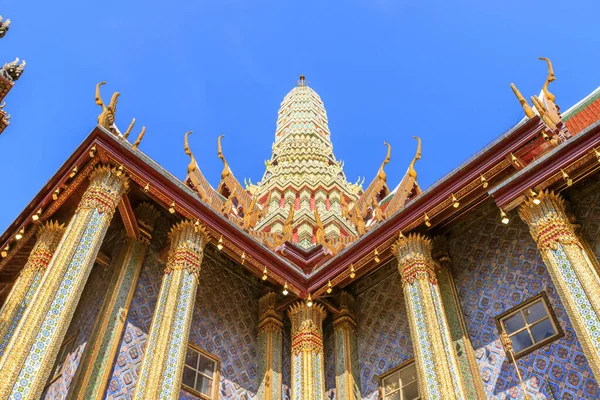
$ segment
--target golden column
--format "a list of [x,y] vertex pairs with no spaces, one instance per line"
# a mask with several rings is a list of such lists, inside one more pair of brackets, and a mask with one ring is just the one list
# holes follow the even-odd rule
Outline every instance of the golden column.
[[258,376],[260,380],[257,397],[260,399],[265,400],[280,400],[282,397],[282,328],[283,326],[281,314],[275,310],[277,299],[277,294],[272,292],[259,299],[259,314],[258,337],[259,355]]
[[0,362],[0,399],[36,399],[40,397],[85,285],[114,212],[123,194],[128,188],[128,178],[119,170],[106,166],[100,166],[94,170],[90,176],[91,182],[83,196],[75,213],[68,225],[55,253],[50,262],[34,297],[24,313]]
[[37,240],[33,248],[25,265],[19,275],[5,303],[0,311],[0,357],[3,353],[26,308],[31,301],[36,290],[57,247],[64,232],[64,225],[60,225],[56,222],[49,221],[38,230],[37,235]]
[[135,400],[158,399],[177,399],[179,395],[190,327],[191,323],[204,247],[208,241],[208,236],[204,227],[198,223],[194,224],[189,220],[174,225],[169,234],[171,243],[167,263],[148,338],[145,353],[134,396]]
[[466,398],[458,363],[448,327],[447,320],[437,283],[436,275],[437,263],[432,259],[431,241],[425,237],[417,234],[412,234],[407,237],[401,237],[396,243],[393,250],[398,262],[398,266],[402,279],[405,299],[419,380],[420,397],[427,399],[462,399]]
[[300,301],[290,307],[288,312],[291,322],[292,348],[292,365],[291,400],[325,400],[324,360],[322,323],[326,316],[326,311],[323,306],[309,302]]
[[85,348],[74,382],[73,387],[69,394],[69,399],[103,399],[110,375],[114,358],[117,353],[120,339],[124,329],[129,308],[131,304],[148,246],[151,240],[155,222],[159,214],[155,207],[148,203],[142,203],[136,208],[135,213],[140,232],[140,238],[128,238],[121,248],[117,257],[114,261],[114,271],[103,303],[90,338]]
[[588,254],[583,243],[576,235],[574,229],[565,212],[565,203],[562,197],[552,192],[542,192],[534,199],[527,200],[521,207],[519,213],[521,217],[528,225],[532,236],[536,243],[559,295],[570,319],[586,357],[595,376],[600,378],[600,280],[592,262],[593,254]]
[[336,398],[340,400],[360,400],[359,366],[358,361],[357,328],[356,318],[353,311],[354,299],[352,295],[344,291],[340,293],[340,312],[336,314],[333,322],[334,336],[335,358],[336,386]]

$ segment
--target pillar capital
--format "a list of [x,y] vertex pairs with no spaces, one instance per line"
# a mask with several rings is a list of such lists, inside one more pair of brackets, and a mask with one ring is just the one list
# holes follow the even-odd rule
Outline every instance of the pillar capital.
[[291,331],[293,340],[292,345],[292,352],[297,353],[303,351],[314,351],[323,352],[323,336],[322,323],[326,316],[326,310],[322,305],[315,303],[310,307],[303,301],[299,301],[292,305],[288,311],[292,326]]
[[354,303],[355,299],[350,293],[346,291],[342,291],[339,296],[340,311],[336,313],[334,317],[333,326],[334,330],[339,329],[349,329],[356,333],[357,324],[356,320],[356,316],[354,310]]
[[565,201],[560,195],[550,191],[544,191],[539,193],[537,197],[531,198],[524,202],[519,210],[519,214],[522,219],[529,226],[531,234],[541,250],[548,248],[556,249],[559,243],[566,244],[570,244],[579,243],[575,233],[575,229],[568,217],[565,210]]
[[83,196],[79,204],[77,211],[88,209],[96,209],[101,213],[109,215],[111,217],[117,207],[122,195],[129,189],[129,180],[126,175],[119,169],[107,165],[103,165],[95,168],[90,175],[90,184]]
[[50,262],[51,259],[63,235],[65,228],[64,224],[60,224],[55,221],[48,221],[40,227],[37,233],[37,240],[31,252],[27,262],[23,269],[44,270]]
[[198,278],[203,256],[203,250],[209,239],[207,231],[204,226],[198,223],[195,224],[189,220],[185,220],[174,225],[169,232],[169,237],[171,241],[170,249],[168,255],[168,260],[166,265],[165,274],[168,274],[175,270],[187,270]]
[[278,298],[277,294],[273,292],[270,292],[259,299],[259,318],[258,331],[259,335],[270,331],[281,332],[283,327],[282,314],[276,311],[277,298]]
[[437,282],[435,273],[437,265],[432,256],[432,249],[431,240],[425,236],[418,234],[411,234],[407,236],[399,238],[397,242],[393,246],[392,250],[398,261],[398,267],[403,283],[413,283],[415,279],[425,279],[429,281],[433,284]]
[[140,233],[140,237],[139,239],[145,243],[149,243],[152,238],[152,235],[154,230],[155,224],[160,214],[160,212],[151,203],[143,202],[138,205],[134,211],[137,221]]

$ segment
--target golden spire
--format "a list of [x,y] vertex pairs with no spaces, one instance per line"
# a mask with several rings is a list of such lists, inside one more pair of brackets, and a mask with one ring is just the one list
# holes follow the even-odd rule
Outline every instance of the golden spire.
[[556,79],[551,61],[548,58],[544,57],[538,57],[539,60],[547,61],[546,62],[548,66],[548,75],[546,80],[542,88],[542,90],[544,94],[546,99],[554,103],[555,99],[554,95],[548,91],[548,87],[549,83],[555,81]]
[[221,140],[224,136],[224,134],[223,134],[218,137],[218,156],[222,161],[224,165],[224,166],[221,177],[223,179],[229,175],[230,174],[230,170],[229,169],[228,164],[223,154],[222,149]]
[[518,100],[524,110],[527,117],[532,119],[535,115],[535,113],[534,112],[520,92],[512,82],[510,86]]
[[422,143],[420,138],[416,136],[413,136],[418,142],[417,150],[415,156],[409,165],[408,171],[407,174],[416,180],[417,178],[417,173],[414,167],[417,160],[421,159],[421,147]]
[[297,80],[298,84],[299,87],[303,87],[306,86],[307,83],[305,79],[305,75],[303,74],[301,74],[298,81]]
[[391,156],[391,145],[384,141],[384,145],[386,145],[388,149],[387,148],[387,153],[386,157],[380,167],[378,173],[378,178],[385,181],[386,179],[386,175],[384,171],[384,166],[390,162]]
[[184,136],[184,150],[187,155],[190,156],[190,162],[188,166],[188,174],[196,170],[196,163],[195,158],[192,153],[189,146],[188,137],[192,132],[193,131],[188,131]]

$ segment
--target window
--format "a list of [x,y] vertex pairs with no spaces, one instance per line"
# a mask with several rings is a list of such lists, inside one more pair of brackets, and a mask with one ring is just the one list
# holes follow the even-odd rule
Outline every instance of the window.
[[195,346],[188,345],[182,381],[183,389],[199,396],[203,399],[210,400],[216,400],[217,396],[218,368],[218,360],[214,357],[204,352]]
[[383,375],[380,379],[380,386],[382,393],[383,400],[416,400],[420,399],[417,378],[416,366],[413,360],[409,363],[401,366]]
[[543,292],[536,296],[498,316],[497,321],[498,327],[500,331],[504,330],[511,340],[513,347],[515,358],[521,357],[563,336],[564,334],[558,322],[554,313],[550,307],[546,294]]
[[58,379],[62,375],[63,369],[65,363],[67,358],[73,349],[73,348],[77,334],[77,333],[65,339],[59,350],[57,357],[46,385],[47,388]]

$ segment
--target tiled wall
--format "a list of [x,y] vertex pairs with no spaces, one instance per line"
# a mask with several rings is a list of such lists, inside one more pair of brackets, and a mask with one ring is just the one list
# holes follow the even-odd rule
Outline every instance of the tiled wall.
[[363,400],[374,400],[379,398],[378,385],[378,379],[380,375],[413,358],[413,352],[403,295],[401,280],[395,261],[392,261],[374,273],[360,280],[351,288],[356,295],[356,304],[358,328],[358,344],[360,371],[361,394]]
[[497,209],[489,205],[465,222],[454,227],[449,236],[450,251],[453,259],[455,280],[469,332],[488,399],[506,399],[521,395],[515,369],[508,361],[500,340],[494,317],[539,293],[545,291],[565,333],[563,337],[518,360],[518,364],[530,395],[543,399],[592,399],[598,396],[598,385],[589,368],[573,329],[544,264],[526,226],[515,212],[510,213],[510,223],[506,226],[499,221]]
[[[219,399],[234,400],[247,400],[256,398],[257,382],[256,370],[257,358],[257,335],[259,284],[244,275],[232,271],[230,266],[224,261],[205,256],[200,276],[200,282],[194,312],[194,317],[190,333],[190,341],[206,351],[218,357],[220,361]],[[126,329],[112,374],[106,399],[131,399],[142,360],[145,345],[161,281],[163,267],[155,254],[151,253],[145,262],[127,321]],[[182,392],[181,399],[194,399],[195,397]]]
[[325,372],[324,370],[325,378],[326,400],[336,400],[336,382],[335,369],[334,336],[332,316],[328,312],[328,316],[323,323],[323,340],[324,350]]
[[49,400],[54,400],[65,399],[75,374],[82,355],[93,328],[98,311],[102,303],[104,294],[108,285],[110,279],[111,269],[103,267],[99,265],[95,265],[92,270],[82,293],[81,300],[76,309],[65,338],[66,339],[70,338],[75,334],[75,340],[72,350],[66,359],[63,369],[62,375],[57,379],[46,389],[44,399]]

